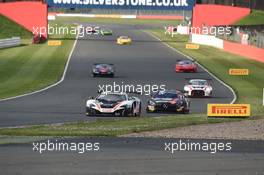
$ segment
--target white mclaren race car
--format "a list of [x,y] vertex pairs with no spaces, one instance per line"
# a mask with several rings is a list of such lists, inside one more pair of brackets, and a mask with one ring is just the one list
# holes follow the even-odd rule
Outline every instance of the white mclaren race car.
[[185,94],[189,96],[190,97],[211,97],[213,89],[208,80],[204,79],[193,79],[189,80],[188,84],[184,86],[184,90]]
[[109,93],[103,92],[95,98],[90,98],[86,103],[86,115],[89,116],[105,115],[122,116],[140,116],[141,112],[141,101],[139,98],[135,97],[129,97],[127,93]]

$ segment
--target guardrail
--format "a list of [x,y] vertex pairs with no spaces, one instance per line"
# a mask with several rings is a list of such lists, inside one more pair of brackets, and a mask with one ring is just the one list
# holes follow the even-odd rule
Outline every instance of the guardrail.
[[0,40],[0,48],[6,48],[10,47],[19,46],[21,43],[21,38],[19,37],[11,37],[13,38],[1,39]]

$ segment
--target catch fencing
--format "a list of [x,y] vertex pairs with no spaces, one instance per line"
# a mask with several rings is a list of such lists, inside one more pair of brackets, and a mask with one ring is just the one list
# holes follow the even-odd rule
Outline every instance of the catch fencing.
[[252,45],[260,48],[264,48],[264,25],[250,25],[246,26],[242,25],[243,26],[228,26],[232,28],[231,29],[232,33],[229,35],[226,34],[222,35],[217,35],[217,37],[227,40],[232,41],[246,45]]

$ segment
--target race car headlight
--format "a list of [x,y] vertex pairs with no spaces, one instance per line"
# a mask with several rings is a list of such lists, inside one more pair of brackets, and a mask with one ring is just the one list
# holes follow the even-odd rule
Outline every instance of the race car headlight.
[[151,100],[147,103],[150,105],[154,106],[155,104],[155,102]]
[[210,87],[206,87],[205,90],[207,91],[211,91],[213,89]]
[[123,104],[125,105],[121,105],[120,107],[123,108],[127,108],[131,107],[127,104]]
[[184,86],[184,90],[187,91],[189,91],[191,88],[188,86]]

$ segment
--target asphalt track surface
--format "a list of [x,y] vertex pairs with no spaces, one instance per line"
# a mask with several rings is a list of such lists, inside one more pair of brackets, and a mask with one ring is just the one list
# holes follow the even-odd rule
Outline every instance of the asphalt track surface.
[[[11,100],[0,102],[0,127],[40,124],[87,120],[94,120],[100,117],[93,117],[89,118],[85,116],[85,103],[89,96],[97,96],[98,87],[107,84],[113,85],[113,82],[120,85],[125,84],[137,86],[138,85],[165,85],[167,89],[183,89],[184,84],[187,82],[186,78],[203,78],[212,79],[211,83],[214,89],[212,98],[202,98],[191,99],[191,113],[199,113],[206,112],[207,103],[230,103],[234,98],[232,93],[228,88],[212,77],[205,71],[199,67],[198,73],[174,73],[174,67],[177,60],[186,58],[166,46],[155,38],[131,25],[105,25],[113,30],[114,34],[112,36],[90,35],[79,39],[72,55],[66,75],[65,80],[57,86],[36,94],[31,95]],[[94,63],[113,63],[116,68],[116,78],[93,78],[91,75],[91,68]],[[133,40],[132,45],[125,45],[121,46],[116,44],[116,38],[121,35],[129,35]],[[149,96],[142,95],[141,98],[144,109]],[[159,114],[146,114],[143,109],[143,116],[161,115]]]
[[[187,175],[264,175],[264,141],[240,141],[218,140],[182,140],[182,142],[197,143],[227,143],[229,142],[233,145],[231,151],[225,152],[218,152],[214,154],[209,152],[193,151],[188,152],[184,151],[175,151],[172,155],[169,151],[165,151],[165,143],[179,143],[179,139],[157,139],[135,138],[77,138],[71,139],[52,141],[54,143],[90,143],[100,142],[100,150],[92,152],[88,151],[81,155],[75,151],[44,151],[41,155],[38,151],[33,151],[33,147],[32,143],[24,144],[18,144],[0,145],[0,164],[1,174],[8,175],[19,174],[24,175],[47,174],[51,175],[56,174],[70,175],[74,174],[97,175]],[[47,143],[47,140],[40,142]]]

